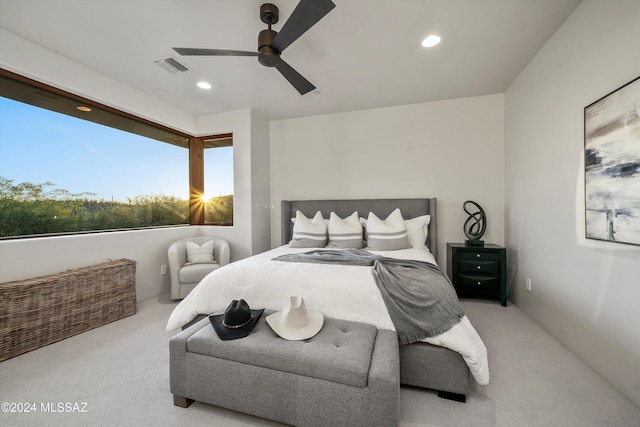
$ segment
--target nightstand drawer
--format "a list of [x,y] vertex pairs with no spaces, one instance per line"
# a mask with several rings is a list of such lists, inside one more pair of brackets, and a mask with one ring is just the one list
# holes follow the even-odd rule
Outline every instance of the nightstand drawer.
[[495,252],[490,252],[490,253],[478,251],[459,251],[457,254],[457,258],[460,260],[466,260],[489,261],[499,261],[500,257],[500,254]]
[[458,273],[470,273],[485,274],[498,275],[500,271],[500,265],[498,261],[484,261],[468,260],[458,259]]
[[458,277],[458,285],[467,288],[499,290],[501,283],[499,276],[487,276],[465,275],[460,274]]

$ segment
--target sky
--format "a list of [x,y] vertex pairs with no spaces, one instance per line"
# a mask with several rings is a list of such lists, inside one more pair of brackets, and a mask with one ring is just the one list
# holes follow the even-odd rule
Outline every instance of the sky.
[[[75,193],[96,193],[88,198],[122,201],[141,195],[152,195],[163,194],[188,199],[189,188],[188,177],[188,150],[183,148],[26,104],[0,97],[0,176],[13,180],[15,184],[26,182],[37,184],[48,182],[56,184],[46,189],[63,189]],[[219,149],[209,149],[205,151],[205,194],[213,196],[233,193],[232,147]]]

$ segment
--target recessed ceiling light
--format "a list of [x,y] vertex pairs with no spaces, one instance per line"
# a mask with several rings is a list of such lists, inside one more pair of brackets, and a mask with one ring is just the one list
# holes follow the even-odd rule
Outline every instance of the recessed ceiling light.
[[77,109],[78,110],[84,112],[88,112],[92,111],[90,107],[84,106],[80,106],[76,107]]
[[211,89],[212,87],[212,85],[207,82],[203,81],[197,83],[197,86],[202,89]]
[[422,46],[425,47],[433,47],[440,43],[441,39],[439,36],[435,35],[428,35],[422,42]]

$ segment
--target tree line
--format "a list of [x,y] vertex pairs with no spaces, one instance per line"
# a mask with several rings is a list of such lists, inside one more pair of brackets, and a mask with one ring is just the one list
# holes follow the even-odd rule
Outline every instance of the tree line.
[[[0,237],[47,234],[99,230],[107,230],[185,224],[189,224],[189,201],[163,194],[141,195],[131,198],[124,202],[95,199],[95,193],[72,193],[64,189],[55,188],[55,184],[48,182],[37,184],[27,182],[19,183],[4,177],[0,177]],[[231,224],[233,220],[233,195],[225,195],[210,199],[205,205],[209,218],[216,223]]]

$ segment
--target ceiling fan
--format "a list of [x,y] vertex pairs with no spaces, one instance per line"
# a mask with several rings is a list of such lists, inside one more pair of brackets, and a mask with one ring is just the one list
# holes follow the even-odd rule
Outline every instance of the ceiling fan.
[[258,42],[258,51],[245,51],[199,48],[184,48],[176,47],[172,48],[179,54],[185,56],[257,56],[260,64],[269,67],[275,67],[301,95],[305,94],[317,88],[282,59],[280,55],[284,50],[320,20],[336,6],[331,0],[301,0],[284,24],[279,33],[271,29],[271,26],[279,21],[279,10],[274,4],[268,3],[262,4],[260,8],[260,17],[263,22],[268,25],[268,29],[263,30],[259,33]]

